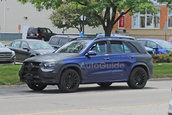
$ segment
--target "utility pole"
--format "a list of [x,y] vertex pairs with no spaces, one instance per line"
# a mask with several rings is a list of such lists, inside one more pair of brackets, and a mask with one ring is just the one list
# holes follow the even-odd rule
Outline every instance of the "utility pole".
[[3,27],[3,31],[5,34],[6,30],[6,9],[7,5],[6,2],[8,1],[4,0],[3,3],[4,1],[4,16]]

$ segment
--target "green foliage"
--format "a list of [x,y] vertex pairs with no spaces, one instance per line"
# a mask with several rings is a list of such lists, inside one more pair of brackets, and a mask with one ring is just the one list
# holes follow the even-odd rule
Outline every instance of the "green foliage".
[[21,65],[0,65],[0,83],[1,85],[5,85],[18,84],[19,82],[19,78],[18,74],[19,70],[21,67]]
[[162,78],[165,77],[172,77],[172,69],[169,68],[172,68],[172,63],[155,63],[154,66],[154,78],[159,77],[157,78],[162,77]]
[[[152,12],[151,13],[156,11],[156,9],[153,5],[153,3],[149,0],[17,0],[23,3],[29,2],[33,4],[39,9],[45,8],[47,9],[54,8],[52,9],[57,9],[60,7],[62,7],[62,5],[70,3],[76,6],[80,9],[81,7],[82,11],[78,10],[78,12],[84,15],[88,15],[93,16],[100,22],[103,27],[106,36],[110,36],[112,30],[115,23],[117,23],[120,18],[124,15],[130,12],[144,12],[146,8],[148,12]],[[119,14],[121,15],[116,15],[117,12],[121,13]],[[165,1],[169,1],[170,3],[170,0],[163,0]],[[124,10],[121,9],[126,9]],[[123,11],[125,12],[122,12]]]
[[[64,4],[60,6],[60,7],[53,11],[53,12],[50,17],[51,20],[53,24],[59,28],[65,28],[65,30],[70,28],[74,28],[78,29],[79,32],[81,32],[81,26],[82,22],[80,18],[81,14],[82,15],[81,11],[82,13],[82,8],[78,7],[74,4],[73,4],[67,3],[69,4]],[[85,14],[86,18],[86,20],[84,22],[85,25],[88,25],[94,28],[95,27],[99,26],[100,24],[101,23],[97,20],[96,20],[94,16],[89,14]],[[65,24],[63,24],[63,23],[62,19],[63,21],[65,18]]]

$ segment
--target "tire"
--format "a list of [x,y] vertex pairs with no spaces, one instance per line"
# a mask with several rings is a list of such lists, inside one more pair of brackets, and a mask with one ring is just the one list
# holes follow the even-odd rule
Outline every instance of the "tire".
[[27,83],[28,87],[33,90],[38,91],[40,91],[46,88],[48,86],[45,84],[39,84],[31,83]]
[[136,89],[140,89],[144,88],[144,87],[146,84],[148,79],[148,75],[146,71],[141,67],[136,67],[131,73],[129,79],[127,83],[130,88]]
[[62,73],[60,81],[58,85],[59,88],[61,92],[66,93],[74,92],[77,91],[78,88],[80,83],[80,76],[79,75],[75,70],[71,69],[68,69],[66,70]]
[[43,37],[41,37],[41,40],[45,41],[45,38]]
[[97,83],[99,86],[104,87],[108,87],[113,83],[109,82],[106,82],[108,83]]

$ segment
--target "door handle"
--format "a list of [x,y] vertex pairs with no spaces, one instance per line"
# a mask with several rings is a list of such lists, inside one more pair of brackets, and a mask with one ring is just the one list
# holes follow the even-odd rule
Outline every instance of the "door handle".
[[109,60],[111,58],[108,57],[106,58],[103,59],[105,60]]
[[135,57],[133,56],[127,56],[131,59],[133,59]]

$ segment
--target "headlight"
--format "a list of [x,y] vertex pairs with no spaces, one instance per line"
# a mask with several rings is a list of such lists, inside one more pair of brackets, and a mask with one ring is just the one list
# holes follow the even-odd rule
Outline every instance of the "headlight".
[[13,50],[12,53],[12,57],[15,56],[15,52]]
[[53,61],[52,63],[42,63],[41,66],[41,70],[44,72],[50,72],[54,70],[56,65]]

